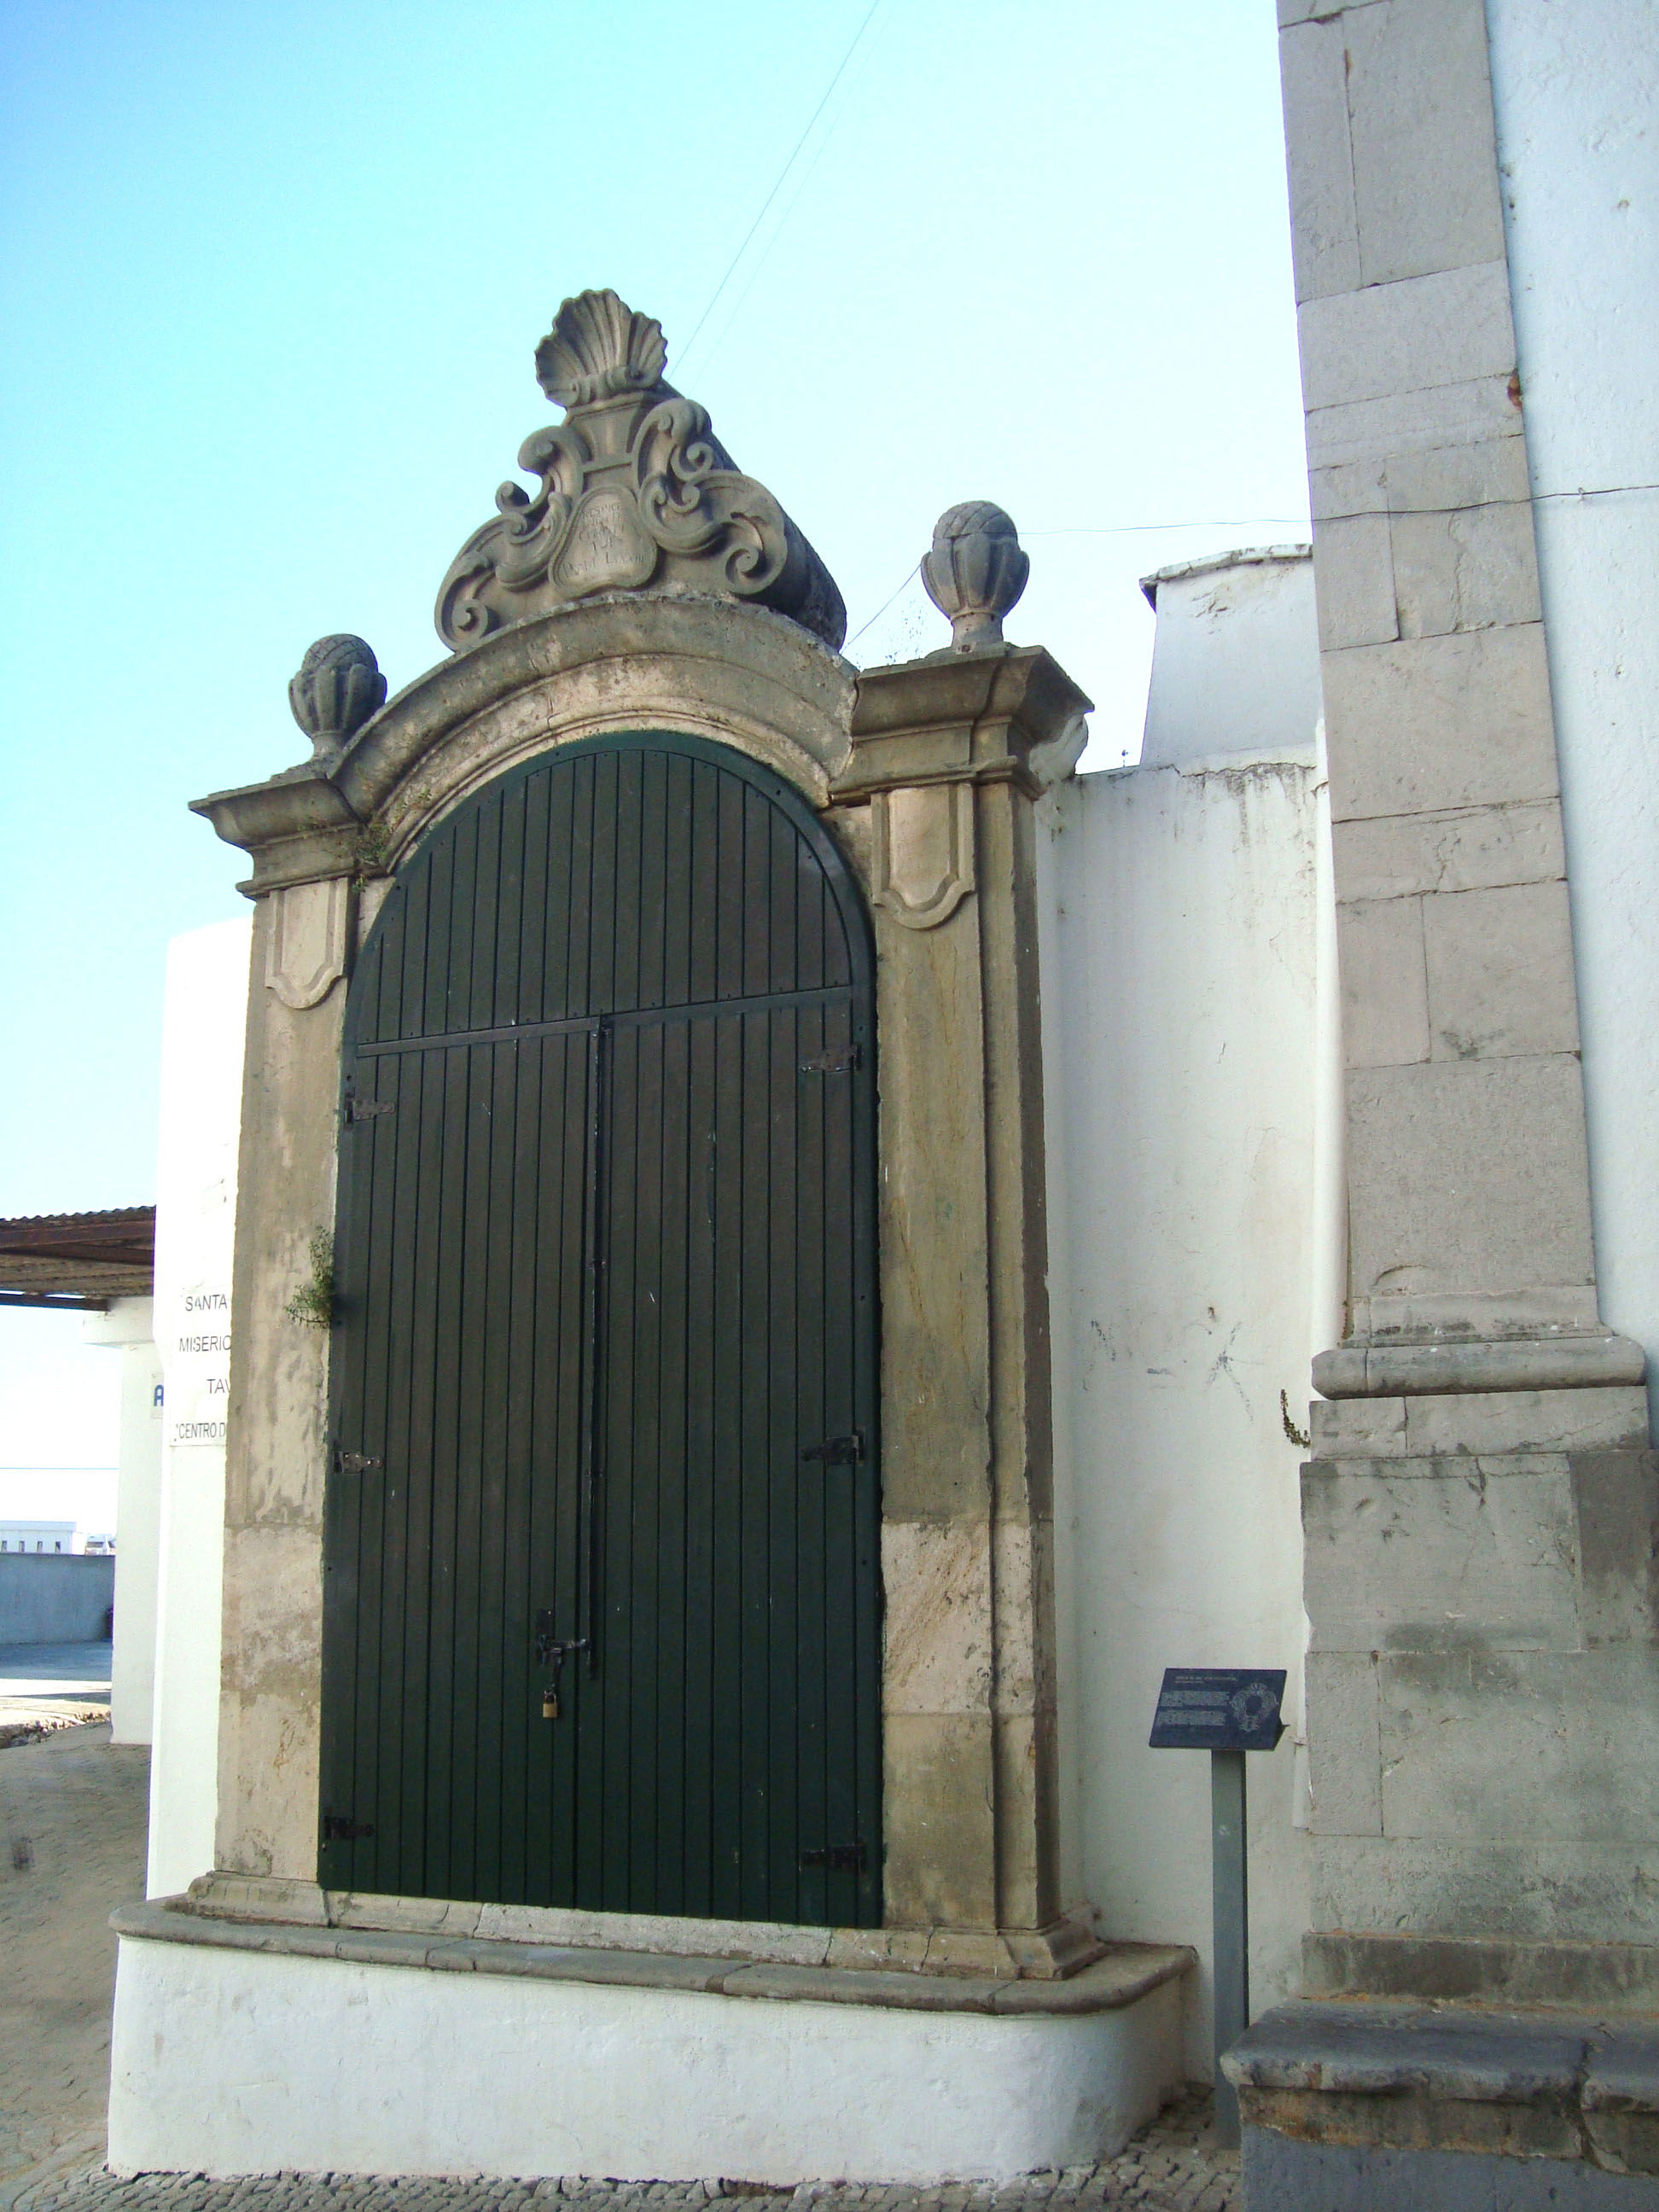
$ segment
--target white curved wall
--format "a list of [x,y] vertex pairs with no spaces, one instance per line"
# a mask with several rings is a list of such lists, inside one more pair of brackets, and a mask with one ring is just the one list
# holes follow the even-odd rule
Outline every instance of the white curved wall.
[[1330,912],[1311,562],[1304,556],[1194,565],[1158,579],[1158,631],[1143,765],[1076,780],[1044,803],[1050,914],[1043,951],[1056,1425],[1056,1533],[1070,1893],[1093,1903],[1110,1938],[1192,1943],[1204,1965],[1186,2027],[1188,2075],[1209,2076],[1210,1774],[1206,1753],[1148,1750],[1147,1736],[1163,1668],[1174,1665],[1284,1667],[1291,1730],[1275,1753],[1249,1758],[1252,1996],[1256,2012],[1296,1992],[1308,1906],[1298,1689],[1305,1636],[1298,1486],[1310,1353],[1334,1340],[1340,1179],[1327,1152],[1336,1125],[1325,1095],[1334,1053]]

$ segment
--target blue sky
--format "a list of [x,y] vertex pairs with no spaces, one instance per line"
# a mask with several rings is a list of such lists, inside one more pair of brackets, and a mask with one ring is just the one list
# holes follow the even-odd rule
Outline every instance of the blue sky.
[[[6,803],[0,897],[14,1076],[0,1096],[0,1214],[140,1202],[153,1195],[156,1030],[165,939],[236,910],[238,861],[185,804],[301,758],[284,687],[312,638],[340,629],[367,636],[396,689],[441,656],[430,607],[448,560],[492,506],[523,437],[553,414],[533,383],[532,348],[567,292],[608,283],[665,325],[671,380],[703,403],[738,465],[771,486],[825,557],[848,603],[854,659],[896,658],[944,641],[911,574],[942,508],[971,496],[1006,505],[1031,552],[1032,582],[1009,632],[1048,645],[1097,702],[1091,765],[1114,766],[1137,747],[1152,628],[1137,575],[1198,552],[1297,536],[1304,486],[1272,0],[526,0],[458,9],[426,0],[51,0],[3,7],[0,238],[0,550]],[[0,1314],[0,1405],[8,1369],[117,1364],[69,1348],[73,1322]],[[65,1428],[62,1462],[95,1456]]]

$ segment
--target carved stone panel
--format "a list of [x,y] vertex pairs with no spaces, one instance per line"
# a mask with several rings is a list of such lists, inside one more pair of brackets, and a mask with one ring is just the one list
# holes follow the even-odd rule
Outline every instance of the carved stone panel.
[[952,782],[878,791],[872,802],[872,895],[900,923],[909,928],[929,929],[946,921],[975,887],[974,789],[966,782]]
[[268,988],[289,1009],[302,1010],[319,1004],[345,970],[349,939],[352,878],[341,876],[293,885],[272,895],[273,913],[265,978]]

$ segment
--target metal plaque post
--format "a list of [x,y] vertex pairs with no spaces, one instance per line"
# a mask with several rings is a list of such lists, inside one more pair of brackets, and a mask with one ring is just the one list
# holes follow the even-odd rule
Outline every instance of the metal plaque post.
[[1212,1987],[1215,2124],[1220,2142],[1235,2147],[1241,2138],[1237,2093],[1223,2074],[1220,2059],[1249,2026],[1248,1917],[1248,1846],[1245,1753],[1273,1750],[1284,1732],[1279,1716],[1285,1680],[1285,1671],[1170,1668],[1164,1676],[1150,1740],[1152,1747],[1207,1749],[1211,1755],[1212,1881]]

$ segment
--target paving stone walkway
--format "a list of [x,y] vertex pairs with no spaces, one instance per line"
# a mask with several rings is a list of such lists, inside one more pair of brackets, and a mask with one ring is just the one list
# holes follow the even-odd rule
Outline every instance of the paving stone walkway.
[[83,2158],[101,2150],[106,2105],[115,1939],[106,1923],[113,1906],[143,1896],[149,1753],[143,1747],[113,1746],[107,1723],[62,1729],[38,1741],[0,1747],[0,2207],[8,2183],[54,2154],[79,2146]]
[[1239,2203],[1237,2153],[1222,2152],[1214,2142],[1208,2096],[1196,2096],[1170,2110],[1115,2158],[1095,2166],[1028,2177],[1000,2188],[965,2185],[933,2188],[814,2183],[775,2191],[751,2183],[634,2184],[571,2179],[525,2182],[283,2174],[216,2182],[198,2176],[152,2175],[122,2180],[100,2166],[46,2176],[15,2198],[10,2212],[549,2212],[557,2205],[584,2212],[706,2212],[710,2198],[727,2200],[731,2212],[1108,2212],[1133,2206],[1141,2212],[1233,2212]]

